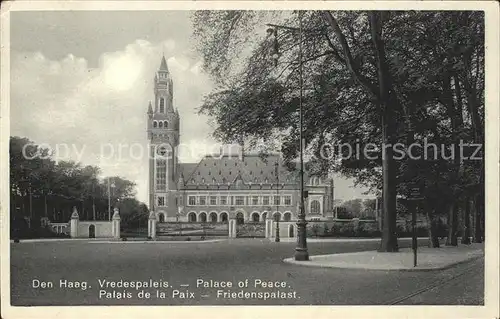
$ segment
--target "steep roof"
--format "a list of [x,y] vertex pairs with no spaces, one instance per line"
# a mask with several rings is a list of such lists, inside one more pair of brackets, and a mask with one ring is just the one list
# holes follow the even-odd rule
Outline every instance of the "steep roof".
[[[283,184],[293,185],[297,185],[299,181],[299,171],[289,171],[283,164],[279,156],[275,155],[271,155],[263,159],[259,155],[247,154],[242,157],[234,156],[206,156],[198,164],[190,163],[185,163],[181,164],[181,172],[184,179],[184,183],[186,187],[198,185],[226,185],[236,183],[239,179],[243,184],[250,185],[255,184],[273,185],[277,183],[283,187]],[[278,162],[279,168],[278,181],[275,174],[275,163]],[[305,171],[304,178],[308,175]]]

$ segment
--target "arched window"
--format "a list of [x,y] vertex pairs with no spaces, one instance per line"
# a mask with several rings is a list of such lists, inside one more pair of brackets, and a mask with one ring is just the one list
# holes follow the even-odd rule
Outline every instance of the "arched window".
[[189,222],[196,222],[196,214],[195,212],[191,212],[188,214],[188,218]]
[[164,121],[164,128],[168,128],[168,121]]
[[165,100],[164,98],[160,98],[160,113],[164,113],[165,107]]
[[215,212],[211,212],[209,216],[210,222],[214,223],[217,222],[217,213]]
[[205,212],[201,212],[203,213],[200,213],[198,217],[199,217],[199,221],[204,222],[208,221],[207,220],[207,216]]
[[281,213],[279,212],[275,212],[274,214],[273,212],[273,217],[274,221],[280,221],[281,219]]
[[284,215],[284,221],[287,222],[291,220],[291,214],[290,212],[286,212]]
[[317,200],[313,200],[311,203],[311,214],[319,214],[320,212],[320,207],[321,209],[320,202]]
[[239,212],[236,215],[236,223],[239,225],[244,224],[244,217],[243,213]]
[[263,212],[261,218],[264,222],[265,221],[267,217],[267,212]]
[[161,120],[159,123],[159,128],[163,128],[163,123]]
[[165,221],[165,219],[164,214],[160,213],[159,216],[159,221],[160,223],[164,223]]
[[157,121],[154,121],[153,123],[153,127],[156,128],[157,128],[158,124]]
[[225,212],[224,212],[220,214],[220,221],[224,223],[227,223],[228,219],[228,214]]
[[257,212],[253,212],[255,213],[252,213],[252,221],[255,222],[259,222],[259,218],[260,218],[259,214]]

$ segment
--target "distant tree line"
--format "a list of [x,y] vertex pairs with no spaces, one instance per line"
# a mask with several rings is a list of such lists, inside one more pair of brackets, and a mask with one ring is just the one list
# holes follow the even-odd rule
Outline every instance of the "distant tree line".
[[82,220],[108,220],[108,206],[111,202],[111,211],[115,207],[119,207],[123,225],[137,226],[141,224],[146,225],[148,210],[147,206],[135,199],[135,183],[118,176],[102,178],[100,168],[92,165],[83,166],[79,163],[71,161],[55,161],[50,154],[50,150],[39,146],[27,138],[17,137],[10,137],[10,217],[12,226],[28,223],[30,228],[40,227],[41,219],[45,217],[52,222],[68,222],[75,206]]

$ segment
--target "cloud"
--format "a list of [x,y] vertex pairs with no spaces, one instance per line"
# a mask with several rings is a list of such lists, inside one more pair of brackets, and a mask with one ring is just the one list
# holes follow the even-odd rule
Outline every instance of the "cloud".
[[[85,165],[98,165],[105,175],[120,175],[137,183],[137,195],[140,200],[147,201],[147,157],[138,157],[142,146],[144,155],[147,144],[146,126],[148,102],[154,99],[153,86],[154,73],[158,69],[162,53],[168,58],[168,65],[174,81],[174,105],[179,111],[181,119],[181,130],[182,142],[201,148],[214,142],[207,138],[211,130],[206,118],[197,114],[196,109],[201,103],[202,96],[211,90],[209,78],[199,71],[201,63],[185,55],[185,51],[172,40],[154,44],[144,40],[137,40],[119,51],[102,53],[98,68],[90,69],[85,59],[69,55],[58,61],[47,59],[42,52],[12,52],[11,89],[11,135],[27,137],[38,143],[45,143],[59,150],[58,159],[73,159]],[[193,162],[198,160],[202,152],[190,150],[180,155],[183,162]]]

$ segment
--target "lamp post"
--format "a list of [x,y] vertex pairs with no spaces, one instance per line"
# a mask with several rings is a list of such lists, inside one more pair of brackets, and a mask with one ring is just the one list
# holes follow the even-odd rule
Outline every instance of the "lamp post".
[[303,97],[303,71],[302,42],[302,35],[303,31],[302,24],[302,11],[298,10],[299,24],[299,28],[271,24],[267,24],[270,28],[267,29],[268,37],[271,37],[273,41],[273,52],[272,56],[275,67],[277,64],[277,60],[279,57],[277,41],[277,29],[281,28],[294,31],[298,31],[299,35],[299,89],[299,143],[300,165],[300,194],[299,209],[297,227],[298,231],[297,232],[298,238],[297,245],[294,256],[295,260],[300,261],[305,261],[309,260],[306,235],[306,227],[307,223],[305,217],[304,192],[304,172],[303,149],[303,107],[302,103]]
[[[278,176],[279,168],[279,164],[277,160],[275,164],[276,184],[276,206],[277,212],[279,212],[279,174]],[[276,216],[276,231],[275,242],[280,242],[280,232],[279,234],[280,229],[279,225],[280,219],[280,215],[278,214]]]
[[111,188],[114,188],[115,186],[115,184],[110,182],[110,178],[108,176],[108,220],[111,221]]

